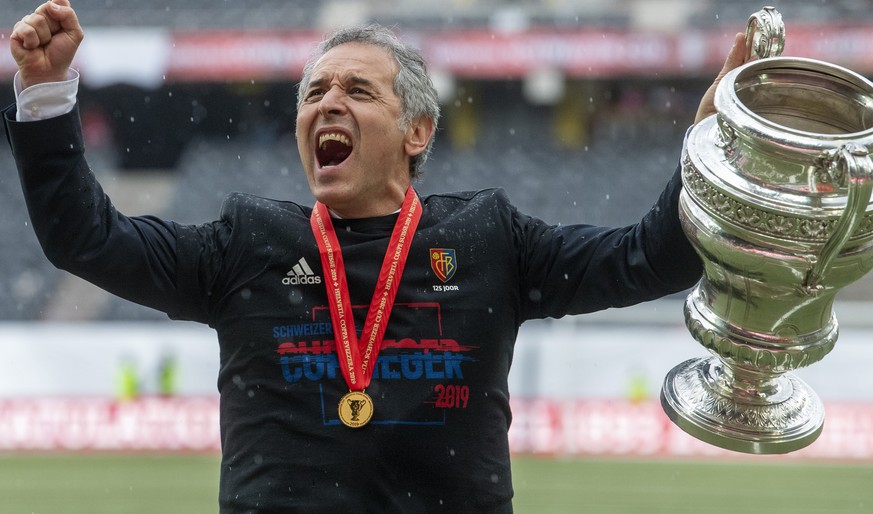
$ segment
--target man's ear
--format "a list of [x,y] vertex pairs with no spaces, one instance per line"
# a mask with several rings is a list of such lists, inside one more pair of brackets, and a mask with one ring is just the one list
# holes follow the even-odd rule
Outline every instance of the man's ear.
[[411,157],[417,156],[425,150],[433,135],[435,129],[433,121],[430,117],[420,116],[412,122],[407,130],[405,146],[406,153]]

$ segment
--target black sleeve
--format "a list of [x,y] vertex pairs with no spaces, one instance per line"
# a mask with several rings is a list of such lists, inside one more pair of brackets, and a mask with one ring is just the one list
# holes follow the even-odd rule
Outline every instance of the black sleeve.
[[[206,244],[201,240],[215,237],[209,227],[186,227],[151,216],[128,217],[117,211],[97,181],[85,159],[78,107],[68,114],[42,121],[30,122],[15,122],[15,106],[3,111],[9,143],[16,161],[26,203],[32,224],[44,252],[51,263],[125,299],[163,311],[175,318],[203,320],[203,306],[192,308],[197,302],[193,286],[190,292],[177,287],[177,237],[185,236],[189,247]],[[189,242],[192,237],[198,239],[198,243]]]
[[639,223],[619,228],[609,228],[584,225],[551,226],[537,219],[516,212],[514,224],[515,238],[522,247],[522,296],[526,318],[557,317],[631,305],[681,291],[693,285],[702,275],[702,263],[682,230],[679,219],[678,201],[682,186],[680,169],[678,168],[657,201]]

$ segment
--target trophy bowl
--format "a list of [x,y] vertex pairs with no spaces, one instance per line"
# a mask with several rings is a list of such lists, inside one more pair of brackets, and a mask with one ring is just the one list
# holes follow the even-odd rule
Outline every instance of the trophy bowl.
[[661,403],[669,418],[684,431],[710,444],[735,451],[759,454],[787,453],[808,446],[820,435],[824,422],[824,406],[814,391],[791,372],[819,361],[834,347],[839,331],[832,305],[840,289],[859,279],[873,267],[873,164],[868,154],[873,145],[873,83],[844,67],[807,58],[767,57],[749,62],[727,74],[716,89],[716,114],[698,123],[689,134],[682,163],[683,191],[680,197],[680,216],[684,231],[704,263],[704,275],[687,297],[684,307],[686,325],[693,338],[712,354],[708,357],[688,360],[668,372],[661,393]]

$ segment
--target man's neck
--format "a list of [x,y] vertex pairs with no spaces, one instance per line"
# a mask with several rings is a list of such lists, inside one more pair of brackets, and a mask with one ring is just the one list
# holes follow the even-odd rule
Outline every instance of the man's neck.
[[[348,217],[342,215],[338,212],[328,207],[329,212],[332,218],[339,219],[354,219],[367,218],[380,217],[378,216],[366,216],[354,218]],[[400,212],[401,208],[399,208],[394,211],[386,214],[396,214]]]
[[380,199],[368,198],[363,198],[356,201],[344,203],[340,205],[334,204],[326,204],[332,216],[341,219],[349,219],[372,218],[389,215],[399,212],[405,199],[407,191],[410,186],[408,184],[395,190],[389,195],[383,195]]

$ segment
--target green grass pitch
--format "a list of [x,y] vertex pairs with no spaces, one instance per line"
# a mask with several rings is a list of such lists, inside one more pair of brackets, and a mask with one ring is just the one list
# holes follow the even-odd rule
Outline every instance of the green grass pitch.
[[[516,495],[514,506],[517,513],[708,513],[827,514],[873,512],[873,463],[823,463],[786,459],[746,459],[726,461],[695,460],[547,459],[518,457],[512,462]],[[0,514],[204,514],[217,512],[218,458],[214,456],[175,454],[170,455],[62,454],[14,455],[0,455]]]

